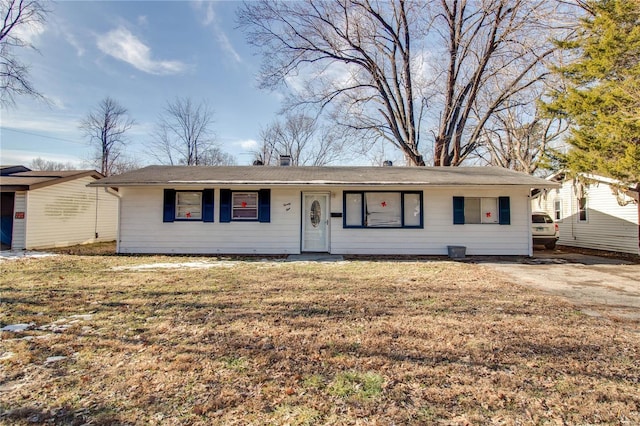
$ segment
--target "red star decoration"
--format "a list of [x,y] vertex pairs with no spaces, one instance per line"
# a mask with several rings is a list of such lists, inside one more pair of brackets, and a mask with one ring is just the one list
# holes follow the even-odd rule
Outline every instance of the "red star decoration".
[[247,202],[243,201],[241,204],[241,205],[243,208],[247,207]]
[[191,218],[191,216],[192,216],[190,212],[187,212],[186,214],[186,218]]
[[386,201],[383,201],[381,204],[382,207],[386,207],[387,204]]
[[490,218],[491,216],[491,212],[487,212],[486,215],[487,218]]

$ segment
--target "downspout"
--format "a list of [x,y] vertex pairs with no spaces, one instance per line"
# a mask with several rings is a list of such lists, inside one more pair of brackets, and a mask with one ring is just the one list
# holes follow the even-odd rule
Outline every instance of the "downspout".
[[94,230],[94,237],[97,241],[98,237],[98,219],[99,199],[98,189],[96,186],[95,191],[95,209]]
[[528,224],[527,228],[528,232],[528,253],[529,257],[533,257],[533,253],[532,230],[532,211],[531,202],[532,204],[531,197],[531,190],[529,191],[527,206],[527,220]]

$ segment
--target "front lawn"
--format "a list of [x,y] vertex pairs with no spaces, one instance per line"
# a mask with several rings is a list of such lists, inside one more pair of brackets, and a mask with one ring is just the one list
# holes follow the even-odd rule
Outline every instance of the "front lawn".
[[0,331],[0,424],[218,424],[222,425],[311,424],[640,424],[640,337],[636,324],[586,316],[562,301],[513,284],[481,265],[441,261],[358,261],[331,263],[288,263],[275,260],[223,261],[213,258],[136,256],[81,256],[64,254],[47,258],[0,261],[0,324],[21,331]]

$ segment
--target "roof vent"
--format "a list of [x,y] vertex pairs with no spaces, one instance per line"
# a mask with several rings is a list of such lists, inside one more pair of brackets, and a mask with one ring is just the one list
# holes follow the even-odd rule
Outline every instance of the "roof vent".
[[279,165],[282,166],[291,166],[291,156],[289,155],[280,155],[279,160]]
[[383,166],[385,167],[389,167],[393,166],[393,162],[390,160],[386,160],[383,162]]

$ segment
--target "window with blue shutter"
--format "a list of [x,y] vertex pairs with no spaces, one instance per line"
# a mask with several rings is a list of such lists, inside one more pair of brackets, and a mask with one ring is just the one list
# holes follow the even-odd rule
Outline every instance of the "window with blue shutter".
[[453,199],[453,224],[491,224],[510,225],[510,197],[461,197],[455,196]]
[[165,189],[163,200],[163,222],[188,221],[193,221],[214,222],[214,189],[208,189],[197,191],[179,191],[172,189]]
[[234,191],[227,189],[220,189],[220,222],[243,221],[256,221],[266,223],[270,222],[270,189],[262,189],[258,191]]

